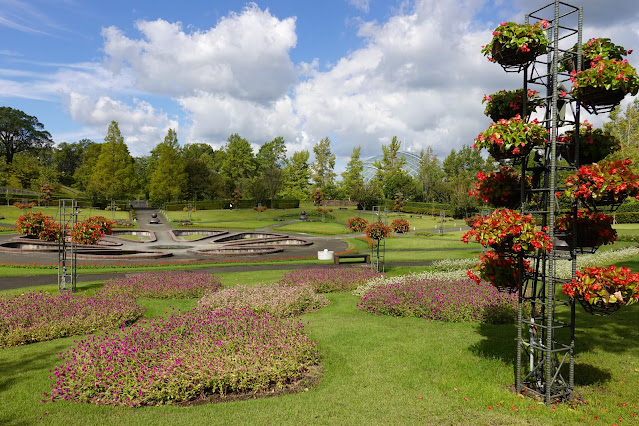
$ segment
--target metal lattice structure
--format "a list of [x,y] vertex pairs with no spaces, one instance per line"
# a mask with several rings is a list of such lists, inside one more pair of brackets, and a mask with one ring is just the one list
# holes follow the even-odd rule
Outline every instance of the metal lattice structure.
[[[371,260],[371,266],[378,272],[385,272],[385,238],[376,241],[376,246],[374,243],[372,247]],[[383,206],[373,206],[373,217],[372,222],[381,222],[385,225],[387,225],[387,221],[388,211],[387,207]]]
[[[536,150],[533,161],[524,161],[522,165],[522,213],[531,214],[542,227],[546,227],[548,236],[555,243],[551,252],[540,250],[534,255],[518,257],[521,281],[519,289],[517,349],[515,386],[518,393],[523,392],[542,399],[546,404],[574,399],[574,360],[575,308],[574,301],[556,297],[558,286],[566,282],[557,276],[557,262],[562,259],[572,260],[572,275],[575,276],[577,251],[561,244],[557,237],[567,238],[567,232],[560,235],[555,231],[555,218],[564,213],[576,213],[577,206],[573,205],[562,211],[555,196],[556,192],[564,189],[558,179],[558,171],[573,168],[559,166],[557,144],[560,127],[567,125],[579,127],[580,106],[576,103],[571,104],[572,117],[566,117],[562,107],[565,102],[560,96],[561,89],[569,79],[569,74],[559,72],[559,58],[574,46],[578,46],[577,59],[580,68],[581,57],[583,9],[558,1],[526,15],[526,23],[537,22],[545,19],[550,23],[546,34],[551,42],[548,53],[522,69],[524,76],[524,94],[531,85],[545,96],[545,113],[543,123],[549,132],[549,142],[544,148]],[[532,190],[524,188],[524,179],[531,177],[533,182]],[[534,208],[527,201],[534,197],[540,200]],[[530,270],[524,267],[524,262],[530,262]],[[529,314],[524,317],[524,308],[531,310]],[[573,240],[578,239],[578,235],[572,235]],[[526,104],[522,115],[526,116]],[[575,137],[578,141],[578,129]]]
[[60,228],[60,235],[58,239],[58,291],[75,291],[77,278],[76,264],[77,256],[77,244],[69,237],[69,233],[77,223],[77,214],[78,216],[77,201],[74,199],[60,199],[58,203],[58,210],[57,215]]

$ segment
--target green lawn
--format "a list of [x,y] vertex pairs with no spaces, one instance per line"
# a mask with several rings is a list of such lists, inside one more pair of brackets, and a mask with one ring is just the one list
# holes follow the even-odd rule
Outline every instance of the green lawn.
[[[25,213],[26,211],[41,212],[45,215],[50,216],[57,220],[58,214],[58,209],[57,205],[48,207],[35,207],[31,209],[19,209],[14,206],[8,206],[4,205],[0,207],[0,216],[4,216],[6,218],[0,220],[0,223],[15,225],[16,222],[19,216]],[[111,220],[113,215],[115,219],[129,220],[129,211],[117,211],[113,212],[92,208],[81,208],[77,220],[82,221],[90,217],[99,215]]]
[[[575,407],[558,405],[552,410],[528,398],[519,398],[512,392],[516,328],[512,325],[454,324],[410,318],[397,318],[373,315],[359,311],[356,306],[358,299],[350,294],[330,294],[331,305],[302,318],[313,339],[318,342],[322,361],[323,375],[318,385],[300,393],[267,398],[187,407],[169,406],[126,409],[67,402],[41,403],[42,393],[49,390],[49,370],[62,362],[56,355],[71,346],[79,336],[0,350],[0,423],[7,424],[203,424],[489,424],[575,424],[596,419],[606,424],[623,422],[633,424],[632,414],[639,415],[639,344],[639,331],[635,325],[639,319],[639,309],[635,306],[623,309],[608,318],[593,317],[577,310],[577,330],[576,389],[588,403]],[[195,300],[157,300],[140,302],[148,309],[146,316],[161,316],[172,307],[184,310],[195,306]],[[278,279],[285,271],[273,271],[268,276],[253,273],[223,275],[225,285]],[[95,290],[98,284],[91,284],[86,290]]]

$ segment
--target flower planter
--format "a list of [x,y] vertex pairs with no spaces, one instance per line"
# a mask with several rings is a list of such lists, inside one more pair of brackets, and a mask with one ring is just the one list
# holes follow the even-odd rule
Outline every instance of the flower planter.
[[488,150],[490,154],[495,160],[514,159],[520,159],[526,156],[531,152],[533,148],[533,144],[530,143],[523,146],[520,146],[518,152],[513,152],[513,150],[503,151],[501,147],[496,145],[491,146]]
[[600,87],[583,87],[577,97],[580,104],[590,112],[591,109],[596,108],[598,112],[605,108],[612,108],[620,103],[627,94],[621,90],[610,90]]
[[529,51],[523,51],[519,49],[503,47],[499,41],[494,41],[492,49],[492,58],[501,65],[506,66],[516,66],[525,65],[533,61],[538,56],[539,46],[537,45],[534,46],[528,45]]
[[601,302],[595,304],[591,304],[587,301],[582,298],[577,298],[577,299],[586,312],[592,315],[601,316],[609,316],[613,313],[617,311],[622,305],[618,303],[613,303],[606,305]]
[[[574,166],[576,165],[575,156],[575,148],[574,144],[557,144],[560,156],[567,161],[569,165]],[[580,152],[579,159],[579,165],[584,165],[589,164],[596,163],[604,159],[608,154],[601,153],[597,154],[585,154]]]

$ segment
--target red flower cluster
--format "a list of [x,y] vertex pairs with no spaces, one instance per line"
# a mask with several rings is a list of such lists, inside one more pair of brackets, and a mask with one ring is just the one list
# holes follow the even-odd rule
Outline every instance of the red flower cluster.
[[[493,251],[490,251],[479,255],[481,263],[478,263],[473,270],[467,270],[468,277],[479,283],[482,278],[499,288],[506,288],[514,290],[519,288],[520,276],[519,266],[516,258],[504,257]],[[525,271],[531,271],[530,262],[522,258],[522,266]],[[479,275],[475,275],[476,271]]]
[[565,179],[566,187],[564,194],[574,199],[582,199],[588,206],[604,205],[620,203],[630,196],[639,199],[639,175],[633,173],[628,166],[632,163],[630,159],[615,161],[604,161],[587,166],[580,167],[577,173],[569,176]]
[[532,253],[539,249],[551,251],[553,244],[549,236],[542,231],[537,231],[535,221],[531,215],[522,215],[509,209],[496,209],[492,214],[484,217],[478,216],[472,225],[472,229],[462,236],[462,241],[468,243],[470,237],[474,237],[476,241],[485,246],[489,246],[495,249],[500,250],[512,249],[515,253]]
[[46,216],[40,212],[32,212],[30,211],[18,217],[16,224],[15,229],[21,235],[38,237],[40,233],[44,230],[45,223],[50,217]]
[[[577,210],[576,227],[579,234],[579,240],[582,247],[595,247],[616,242],[617,232],[612,226],[614,218],[601,213],[588,210]],[[573,215],[569,213],[559,216],[556,220],[556,230],[562,232],[573,231]],[[568,240],[572,240],[571,236]]]
[[386,225],[382,222],[377,221],[367,226],[366,230],[365,230],[367,237],[373,240],[380,240],[385,238],[390,235],[392,231],[391,228]]
[[364,232],[368,225],[368,221],[358,216],[351,218],[348,221],[348,228],[353,231],[356,232]]
[[404,233],[409,232],[410,228],[410,224],[407,219],[399,218],[394,220],[393,220],[391,224],[391,227],[394,232],[400,233]]
[[635,303],[639,300],[639,273],[632,273],[630,269],[626,267],[618,267],[611,266],[607,267],[596,267],[586,268],[582,271],[577,271],[577,278],[568,283],[564,284],[563,293],[572,298],[580,298],[592,305],[607,306],[612,304],[627,305]]
[[[520,175],[513,169],[508,167],[502,166],[499,171],[485,173],[479,171],[476,175],[475,189],[468,191],[469,195],[488,204],[498,207],[514,207],[520,200],[520,195],[519,191],[520,185]],[[529,186],[529,180],[525,183]]]

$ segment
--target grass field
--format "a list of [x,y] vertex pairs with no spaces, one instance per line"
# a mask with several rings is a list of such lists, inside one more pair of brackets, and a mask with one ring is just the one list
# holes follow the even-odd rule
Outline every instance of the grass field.
[[[620,310],[611,318],[592,317],[579,310],[576,317],[577,331],[576,389],[587,403],[574,407],[559,404],[552,410],[528,398],[518,398],[512,391],[516,328],[512,325],[431,322],[419,319],[376,316],[359,311],[356,306],[358,299],[349,293],[328,295],[332,305],[302,318],[321,352],[323,375],[317,385],[299,393],[267,398],[186,407],[172,406],[125,409],[66,402],[40,403],[42,392],[48,391],[50,369],[62,362],[57,355],[73,344],[74,337],[0,350],[0,424],[11,424],[215,424],[574,424],[595,421],[612,424],[622,419],[624,424],[633,424],[633,415],[639,415],[639,394],[635,391],[639,385],[639,331],[634,325],[639,319],[639,309],[635,306]],[[220,275],[225,286],[277,280],[285,271],[271,271],[267,274],[251,272]],[[192,308],[196,300],[155,300],[141,302],[147,309],[146,317],[163,315],[171,307],[184,310]],[[94,292],[100,283],[83,284],[82,290]]]
[[[0,206],[0,216],[4,216],[6,218],[0,220],[0,223],[11,225],[14,225],[20,215],[24,214],[26,211],[41,212],[45,215],[58,219],[58,209],[57,205],[48,207],[35,207],[31,209],[19,209],[14,206]],[[91,208],[82,208],[78,215],[78,220],[82,221],[90,217],[99,215],[111,220],[113,214],[115,219],[129,220],[129,211],[116,211],[114,212]]]

